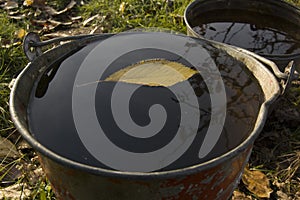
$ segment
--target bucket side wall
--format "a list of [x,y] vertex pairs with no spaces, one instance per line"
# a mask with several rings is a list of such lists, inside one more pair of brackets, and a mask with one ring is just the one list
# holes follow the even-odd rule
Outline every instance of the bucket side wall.
[[166,199],[170,200],[181,199],[211,199],[224,200],[229,199],[233,191],[236,187],[240,179],[244,167],[248,160],[252,148],[252,144],[243,152],[230,159],[223,163],[211,168],[199,171],[195,167],[195,173],[186,175],[183,171],[182,176],[171,178],[165,178],[164,176],[148,177],[144,180],[138,179],[109,177],[101,176],[69,168],[51,160],[43,155],[39,155],[40,161],[47,176],[53,188],[58,199],[63,200],[80,200],[91,199],[104,200],[108,199],[113,200],[125,199],[136,200],[161,200]]

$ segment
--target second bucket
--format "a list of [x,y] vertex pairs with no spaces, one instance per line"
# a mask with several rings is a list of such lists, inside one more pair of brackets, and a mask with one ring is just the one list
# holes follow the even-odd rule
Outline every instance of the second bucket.
[[289,61],[294,60],[296,67],[299,72],[300,58],[300,10],[296,7],[281,0],[265,0],[263,1],[257,0],[196,0],[186,8],[184,17],[187,27],[187,31],[188,35],[212,40],[240,47],[251,51],[275,62],[282,71]]

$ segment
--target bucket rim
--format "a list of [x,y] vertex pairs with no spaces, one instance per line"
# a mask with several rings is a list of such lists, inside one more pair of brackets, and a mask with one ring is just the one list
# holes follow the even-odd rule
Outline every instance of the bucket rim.
[[[71,160],[60,155],[47,148],[36,140],[29,131],[22,123],[18,112],[16,103],[17,95],[17,89],[20,82],[28,72],[28,71],[35,61],[29,62],[16,79],[11,90],[9,104],[9,108],[12,120],[15,126],[22,136],[30,145],[36,151],[41,154],[38,156],[43,156],[65,167],[97,175],[108,177],[124,178],[125,179],[131,178],[140,180],[155,179],[160,179],[171,178],[180,176],[193,174],[221,164],[235,157],[239,154],[251,149],[255,139],[261,131],[265,123],[267,116],[269,105],[276,100],[279,95],[280,91],[279,85],[274,75],[261,63],[259,61],[243,52],[240,52],[236,49],[228,45],[221,43],[216,43],[239,53],[243,54],[250,59],[254,60],[259,66],[264,69],[265,73],[274,80],[276,80],[276,88],[271,97],[264,100],[260,107],[256,122],[252,131],[247,137],[247,138],[234,148],[227,152],[215,158],[209,160],[205,162],[182,168],[167,171],[147,172],[135,172],[119,171],[92,166]],[[49,52],[57,50],[57,47],[43,54],[43,55],[37,58],[46,57]],[[213,41],[199,38],[194,38],[196,39],[214,43]],[[67,43],[60,46],[68,45],[70,43]]]

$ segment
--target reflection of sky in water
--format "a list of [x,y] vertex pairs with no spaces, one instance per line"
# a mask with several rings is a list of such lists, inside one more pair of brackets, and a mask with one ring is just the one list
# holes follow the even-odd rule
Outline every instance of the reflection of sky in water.
[[215,22],[213,23],[203,24],[194,28],[195,31],[206,38],[209,39],[229,44],[241,47],[247,49],[256,53],[277,54],[286,54],[300,52],[299,44],[297,45],[294,44],[295,41],[292,38],[288,37],[286,33],[280,32],[274,29],[267,28],[263,29],[259,29],[254,25],[245,23],[219,22]]

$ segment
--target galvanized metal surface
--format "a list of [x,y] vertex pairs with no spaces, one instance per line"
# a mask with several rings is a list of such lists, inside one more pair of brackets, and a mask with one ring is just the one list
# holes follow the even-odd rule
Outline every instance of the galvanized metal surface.
[[[53,61],[61,56],[85,45],[92,41],[99,40],[109,37],[109,35],[103,36],[94,36],[71,42],[60,46],[45,53],[30,63],[28,65],[17,78],[11,93],[10,104],[10,110],[12,118],[17,128],[22,135],[34,149],[38,152],[40,160],[44,170],[52,185],[56,194],[59,199],[156,199],[228,199],[239,181],[244,165],[247,163],[254,141],[262,129],[267,116],[267,111],[270,104],[277,98],[280,93],[280,88],[276,79],[270,71],[265,66],[249,55],[229,46],[219,43],[214,43],[217,47],[226,50],[228,54],[245,63],[249,69],[254,75],[261,86],[265,96],[265,101],[262,105],[255,125],[253,131],[245,141],[235,148],[227,153],[209,161],[193,166],[181,169],[169,171],[144,173],[130,172],[123,172],[104,169],[78,163],[63,157],[48,149],[36,140],[29,131],[27,121],[27,108],[31,90],[36,79],[50,66]],[[203,40],[205,42],[211,42]]]
[[[184,15],[184,19],[187,26],[187,34],[191,36],[202,38],[204,38],[193,30],[194,24],[192,24],[199,15],[200,13],[204,13],[214,11],[219,9],[234,10],[250,11],[268,15],[274,17],[274,20],[280,18],[295,24],[295,29],[291,34],[300,41],[299,27],[300,21],[300,9],[282,0],[263,0],[265,1],[257,0],[195,0],[187,6]],[[296,69],[300,71],[300,53],[295,53],[293,54],[281,54],[277,55],[267,54],[258,54],[264,57],[275,62],[279,67],[281,71],[284,71],[285,66],[287,66],[290,61],[294,60]]]
[[120,178],[116,177],[101,176],[70,168],[60,164],[40,154],[40,161],[46,174],[50,181],[55,192],[57,198],[63,200],[83,200],[87,199],[108,200],[106,199],[115,200],[125,199],[138,200],[153,200],[164,199],[168,200],[185,199],[214,199],[225,200],[230,197],[238,182],[247,159],[251,152],[252,146],[250,146],[235,157],[228,160],[222,164],[191,174],[183,174],[177,177],[152,177],[145,179],[125,177]]

